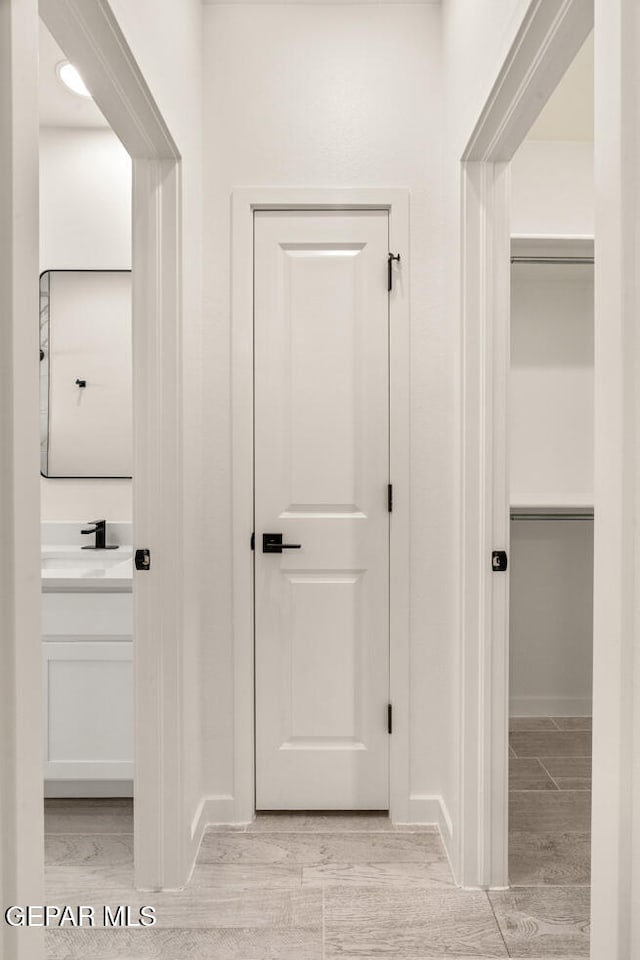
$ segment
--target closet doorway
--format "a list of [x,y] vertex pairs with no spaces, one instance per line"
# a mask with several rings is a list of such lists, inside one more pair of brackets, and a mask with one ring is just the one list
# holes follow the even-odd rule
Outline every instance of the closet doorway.
[[539,898],[554,897],[572,917],[589,916],[592,686],[593,675],[594,385],[593,94],[593,35],[589,36],[511,162],[511,260],[509,414],[510,561],[509,592],[509,884],[514,888],[540,888]]
[[511,296],[511,492],[510,621],[509,882],[513,886],[583,887],[572,895],[587,899],[590,873],[591,707],[593,653],[593,505],[592,501],[593,397],[593,263],[588,251],[576,256],[521,255],[514,241]]
[[[531,502],[516,504],[512,499],[510,460],[511,376],[510,365],[512,238],[528,243],[593,239],[593,215],[571,225],[561,222],[580,185],[578,164],[570,162],[552,195],[548,189],[557,169],[551,136],[526,146],[528,136],[593,31],[593,10],[578,2],[569,2],[558,18],[550,7],[536,7],[522,27],[462,156],[462,291],[464,389],[463,393],[462,642],[461,811],[460,876],[462,883],[502,889],[509,886],[509,650],[510,644],[509,587],[515,561],[511,551],[511,506],[533,507],[532,495],[526,488],[519,495]],[[518,152],[524,143],[530,154],[518,208]],[[518,899],[517,891],[506,891],[506,900]],[[567,141],[567,135],[558,131],[557,140]],[[551,510],[551,501],[536,503]]]

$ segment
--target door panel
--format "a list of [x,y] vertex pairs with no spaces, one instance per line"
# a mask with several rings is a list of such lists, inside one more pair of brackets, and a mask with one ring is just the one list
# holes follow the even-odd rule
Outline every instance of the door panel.
[[[388,735],[386,729],[389,654],[388,581],[389,518],[386,501],[389,466],[388,431],[388,297],[386,289],[387,212],[298,211],[255,214],[255,433],[256,792],[258,809],[385,809],[388,805]],[[302,545],[278,554],[261,552],[263,533],[282,533],[284,542]]]

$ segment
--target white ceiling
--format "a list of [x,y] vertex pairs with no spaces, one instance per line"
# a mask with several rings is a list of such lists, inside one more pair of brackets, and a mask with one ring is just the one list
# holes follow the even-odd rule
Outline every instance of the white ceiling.
[[594,82],[594,46],[592,33],[588,38],[544,108],[538,119],[529,132],[527,140],[559,140],[592,141],[594,134],[593,112],[594,108],[593,86]]
[[80,97],[68,90],[59,79],[56,73],[56,65],[66,58],[63,52],[42,22],[40,20],[39,37],[39,110],[41,126],[66,127],[104,128],[108,126],[104,117],[92,100]]

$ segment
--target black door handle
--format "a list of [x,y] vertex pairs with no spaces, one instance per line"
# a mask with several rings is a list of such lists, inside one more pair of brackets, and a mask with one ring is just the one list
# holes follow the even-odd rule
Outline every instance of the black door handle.
[[263,553],[282,553],[282,549],[301,549],[301,544],[286,544],[282,543],[282,533],[274,534],[267,533],[263,535]]

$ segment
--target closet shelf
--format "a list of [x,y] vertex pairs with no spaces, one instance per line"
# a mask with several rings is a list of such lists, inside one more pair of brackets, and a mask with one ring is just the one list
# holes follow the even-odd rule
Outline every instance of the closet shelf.
[[594,513],[593,504],[581,503],[565,503],[561,504],[557,502],[544,504],[528,502],[518,502],[510,506],[510,513],[511,519],[544,519],[549,520],[560,519],[575,520],[593,519]]
[[512,235],[511,240],[511,260],[550,260],[554,261],[573,260],[591,262],[594,256],[594,236],[580,235]]

